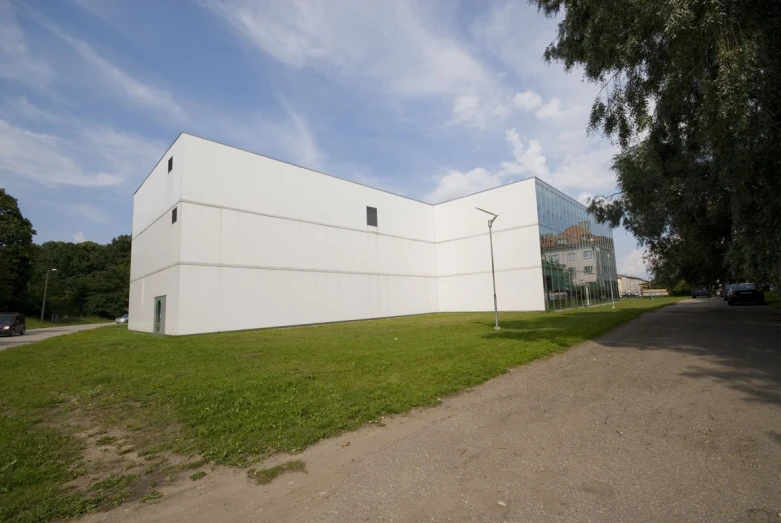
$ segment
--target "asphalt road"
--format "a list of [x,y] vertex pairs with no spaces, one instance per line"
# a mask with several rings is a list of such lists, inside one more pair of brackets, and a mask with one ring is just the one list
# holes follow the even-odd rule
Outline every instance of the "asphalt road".
[[[781,522],[781,313],[766,307],[729,307],[720,298],[691,300],[640,317],[603,337],[556,356],[524,366],[473,390],[445,399],[442,405],[386,420],[386,426],[374,425],[321,442],[295,457],[304,460],[309,473],[286,474],[265,487],[250,483],[244,470],[216,468],[196,483],[188,479],[160,490],[164,496],[158,505],[131,504],[86,519],[100,521],[147,522],[363,522],[367,521],[554,522]],[[292,458],[279,456],[266,465]]]
[[27,344],[53,337],[80,331],[92,329],[109,325],[113,325],[113,323],[103,323],[99,324],[93,324],[43,328],[27,330],[25,335],[9,337],[0,337],[0,351],[13,347]]

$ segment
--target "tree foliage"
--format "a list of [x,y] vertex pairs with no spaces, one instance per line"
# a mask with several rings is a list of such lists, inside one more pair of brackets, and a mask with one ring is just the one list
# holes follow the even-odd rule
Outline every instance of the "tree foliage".
[[34,272],[29,287],[29,308],[40,312],[47,271],[56,267],[56,272],[50,273],[48,285],[46,311],[52,314],[73,316],[88,315],[115,317],[127,312],[129,284],[131,239],[129,235],[121,235],[108,244],[102,245],[92,242],[75,243],[61,242],[46,242],[36,248]]
[[33,248],[32,238],[36,233],[32,226],[31,222],[22,215],[16,199],[0,187],[0,310],[11,310],[20,306],[19,297],[23,294],[31,275]]
[[620,192],[617,197],[599,198],[592,203],[592,211],[615,226],[621,223],[648,247],[655,274],[669,278],[682,278],[694,282],[735,277],[781,282],[781,72],[781,1],[767,0],[536,0],[537,7],[550,17],[564,10],[555,41],[547,48],[544,58],[562,62],[567,70],[581,67],[587,80],[603,85],[592,107],[589,129],[616,139],[622,150],[614,162]]

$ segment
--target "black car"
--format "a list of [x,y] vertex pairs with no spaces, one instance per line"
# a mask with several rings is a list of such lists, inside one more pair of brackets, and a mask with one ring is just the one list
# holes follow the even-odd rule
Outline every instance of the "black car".
[[765,305],[765,296],[761,289],[753,283],[746,283],[742,284],[735,284],[731,286],[727,295],[727,300],[729,305],[733,305],[737,303],[752,303],[761,305]]
[[692,289],[691,295],[693,299],[695,299],[700,296],[701,296],[709,298],[711,297],[711,293],[709,289],[705,288],[694,288],[696,289]]
[[17,313],[0,313],[0,336],[13,336],[17,334],[24,335],[26,331],[26,324],[24,315]]

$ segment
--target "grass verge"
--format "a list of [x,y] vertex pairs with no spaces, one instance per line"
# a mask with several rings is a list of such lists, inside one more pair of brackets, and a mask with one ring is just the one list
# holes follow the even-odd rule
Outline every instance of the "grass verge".
[[[481,383],[513,367],[563,350],[601,334],[652,309],[675,303],[679,298],[622,300],[614,310],[607,306],[550,313],[501,313],[502,331],[493,331],[492,313],[441,314],[295,328],[226,333],[172,338],[132,332],[123,327],[106,327],[0,351],[0,521],[25,523],[70,518],[128,498],[153,501],[164,476],[209,462],[234,466],[251,466],[276,451],[296,451],[319,440],[358,427],[381,416],[436,404],[438,397]],[[99,459],[83,459],[87,451],[123,463],[124,469],[94,469]],[[165,455],[181,455],[201,458],[193,464],[165,464]],[[136,483],[131,486],[115,479],[131,475]],[[84,481],[83,487],[69,487],[77,477]]]

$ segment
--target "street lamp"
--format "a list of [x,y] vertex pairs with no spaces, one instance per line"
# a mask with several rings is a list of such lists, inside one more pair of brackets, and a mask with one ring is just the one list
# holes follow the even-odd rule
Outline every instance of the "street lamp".
[[495,279],[494,259],[492,239],[492,224],[498,217],[498,215],[480,208],[475,208],[478,210],[492,216],[492,218],[488,220],[489,236],[491,257],[493,288],[493,295],[495,318],[495,323],[494,330],[501,330],[498,321],[498,310]]
[[[615,309],[615,306],[613,290],[613,285],[611,281],[610,288],[610,289],[612,309]],[[616,254],[610,249],[603,247],[602,248],[602,249],[611,253],[614,255]],[[595,248],[594,244],[594,240],[592,237],[590,240],[592,244],[592,252]],[[598,249],[597,247],[597,251],[598,253]]]
[[41,317],[41,322],[45,321],[44,320],[44,315],[46,298],[48,283],[49,276],[51,272],[55,272],[58,270],[55,268],[51,268],[53,269],[48,270],[46,274],[45,286],[43,298]]

